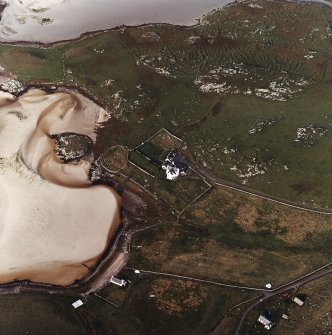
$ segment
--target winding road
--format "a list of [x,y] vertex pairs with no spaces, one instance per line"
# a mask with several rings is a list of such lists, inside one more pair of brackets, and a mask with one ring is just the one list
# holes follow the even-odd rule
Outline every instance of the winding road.
[[[293,208],[313,213],[325,215],[332,215],[332,210],[328,209],[312,208],[308,206],[299,204],[257,191],[249,189],[249,188],[211,176],[207,171],[196,167],[196,168],[190,167],[206,181],[213,184],[230,189],[252,196]],[[277,295],[292,289],[295,289],[309,282],[322,277],[328,274],[332,273],[332,261],[322,267],[295,280],[285,284],[273,290],[267,290],[261,289],[262,296],[253,301],[245,310],[242,315],[234,335],[239,335],[245,320],[250,311],[264,302]],[[238,288],[254,290],[254,288],[244,287],[238,287]],[[228,284],[219,284],[219,286],[225,286]],[[332,3],[329,3],[330,7],[332,8]],[[230,286],[236,288],[235,284]],[[187,278],[184,275],[183,278]],[[255,291],[258,291],[257,287]]]
[[332,262],[327,264],[297,279],[280,286],[275,289],[271,290],[259,288],[235,285],[228,284],[214,281],[206,280],[198,278],[175,274],[155,271],[151,271],[142,269],[137,269],[126,267],[126,269],[134,271],[139,271],[138,274],[150,274],[160,276],[170,277],[176,279],[181,279],[199,282],[210,285],[214,285],[233,289],[254,291],[263,293],[259,297],[255,298],[251,304],[246,308],[241,317],[234,335],[239,335],[245,320],[250,311],[264,302],[268,300],[277,295],[281,294],[290,290],[294,290],[307,283],[315,280],[332,273]]
[[262,303],[275,296],[283,293],[289,290],[297,288],[309,282],[320,278],[331,273],[332,273],[332,262],[302,277],[294,281],[279,287],[269,292],[265,292],[262,297],[256,300],[248,306],[242,315],[234,335],[239,335],[244,321],[251,310],[256,307]]

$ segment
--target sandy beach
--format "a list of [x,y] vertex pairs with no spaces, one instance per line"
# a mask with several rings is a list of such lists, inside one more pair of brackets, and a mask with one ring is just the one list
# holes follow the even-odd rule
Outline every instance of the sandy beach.
[[101,108],[79,94],[70,94],[66,92],[57,92],[49,95],[40,90],[31,90],[18,99],[4,93],[0,98],[0,243],[0,284],[16,280],[24,280],[61,285],[69,285],[91,273],[88,267],[93,267],[107,247],[120,222],[119,211],[121,199],[111,188],[103,185],[93,186],[87,178],[92,158],[88,157],[77,163],[63,164],[54,154],[54,141],[48,136],[53,133],[70,131],[88,135],[95,141],[94,132]]

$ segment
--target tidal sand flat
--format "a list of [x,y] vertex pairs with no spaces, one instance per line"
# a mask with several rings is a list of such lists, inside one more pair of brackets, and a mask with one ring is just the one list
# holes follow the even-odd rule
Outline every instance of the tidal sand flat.
[[0,101],[0,277],[0,283],[6,283],[16,280],[24,280],[61,285],[68,285],[87,276],[91,272],[87,268],[96,264],[108,245],[120,222],[119,214],[120,198],[111,188],[101,185],[92,186],[88,176],[92,157],[86,157],[77,162],[65,164],[54,153],[55,143],[50,136],[58,133],[71,132],[87,135],[95,141],[95,128],[100,114],[104,112],[101,108],[82,96],[77,94],[66,92],[59,92],[48,94],[41,90],[34,89],[17,98],[3,92]]

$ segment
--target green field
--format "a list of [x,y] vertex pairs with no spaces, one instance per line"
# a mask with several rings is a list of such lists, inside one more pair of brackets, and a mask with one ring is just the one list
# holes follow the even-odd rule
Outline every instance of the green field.
[[157,174],[161,167],[157,162],[152,161],[143,154],[141,152],[134,150],[129,153],[129,161],[136,165],[137,166],[144,171],[153,176]]
[[221,188],[214,188],[186,210],[177,222],[160,223],[157,227],[138,233],[133,240],[133,245],[141,245],[143,248],[131,250],[133,254],[129,262],[131,267],[144,269],[190,275],[194,277],[237,283],[249,286],[262,287],[269,282],[278,285],[292,280],[329,262],[332,256],[330,246],[332,242],[331,228],[331,218],[322,215],[306,213],[281,206],[273,205],[268,202],[226,191]]
[[7,335],[24,335],[28,334],[39,335],[65,335],[69,334],[78,335],[82,335],[89,334],[81,323],[79,318],[72,308],[71,303],[77,299],[77,297],[62,297],[39,294],[31,294],[23,293],[18,295],[7,295],[1,296],[0,303],[0,333]]
[[208,334],[216,325],[218,321],[227,310],[243,300],[253,297],[256,294],[233,290],[229,290],[208,285],[201,285],[191,281],[185,281],[149,275],[134,275],[132,271],[124,271],[120,274],[131,280],[130,286],[124,289],[109,286],[98,293],[113,302],[119,304],[118,308],[108,304],[99,299],[95,299],[90,303],[82,308],[83,313],[93,326],[95,333],[103,335],[110,334],[189,334]]

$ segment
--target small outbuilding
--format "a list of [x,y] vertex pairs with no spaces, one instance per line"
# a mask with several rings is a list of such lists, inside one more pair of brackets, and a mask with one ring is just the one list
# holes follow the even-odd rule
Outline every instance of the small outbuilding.
[[269,330],[273,327],[274,323],[270,320],[264,316],[262,315],[260,315],[258,319],[258,323],[259,322],[264,325],[264,328],[268,330]]
[[294,302],[298,305],[301,306],[303,306],[304,303],[305,302],[298,297],[296,296],[292,299],[293,301]]
[[112,276],[110,280],[110,282],[118,286],[122,287],[126,286],[128,282],[123,279],[115,278],[117,277]]
[[84,303],[81,299],[78,299],[78,300],[72,303],[72,306],[76,309],[85,304]]

